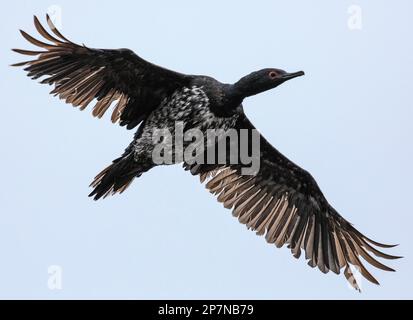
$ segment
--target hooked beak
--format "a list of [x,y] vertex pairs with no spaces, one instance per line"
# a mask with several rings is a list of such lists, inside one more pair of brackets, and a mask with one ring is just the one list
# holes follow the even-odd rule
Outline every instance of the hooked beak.
[[304,76],[306,74],[302,71],[298,71],[300,72],[291,73],[287,73],[281,76],[281,78],[282,80],[287,81],[295,78],[298,77]]

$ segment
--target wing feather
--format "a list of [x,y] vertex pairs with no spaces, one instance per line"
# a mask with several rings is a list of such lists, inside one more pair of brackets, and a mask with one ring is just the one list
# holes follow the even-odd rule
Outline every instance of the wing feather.
[[[317,267],[323,274],[331,271],[339,275],[343,268],[345,277],[356,290],[360,290],[360,286],[352,269],[354,266],[362,276],[374,284],[378,284],[378,280],[367,270],[360,258],[380,270],[395,271],[372,257],[369,252],[381,258],[388,259],[397,259],[401,257],[389,255],[377,250],[373,245],[386,248],[394,247],[373,241],[362,234],[332,208],[324,197],[317,184],[310,174],[297,166],[283,156],[262,137],[261,142],[261,169],[255,176],[246,176],[241,174],[241,166],[230,163],[218,166],[184,165],[193,174],[199,174],[201,182],[206,182],[206,187],[225,207],[233,210],[233,214],[242,223],[259,235],[264,235],[267,242],[281,248],[286,244],[296,258],[301,257],[301,250],[305,251],[305,258],[311,267]],[[238,128],[243,129],[254,129],[246,117]]]
[[19,54],[37,57],[33,60],[11,65],[18,67],[25,66],[25,70],[32,79],[46,77],[39,82],[55,86],[51,94],[58,96],[66,102],[82,110],[86,109],[95,99],[96,101],[91,115],[101,119],[113,104],[115,106],[111,117],[113,123],[119,122],[123,126],[132,129],[145,119],[147,115],[159,106],[165,97],[171,94],[180,87],[188,85],[192,77],[168,70],[147,62],[129,50],[125,49],[114,50],[94,49],[76,44],[62,35],[47,14],[46,19],[51,32],[45,29],[36,16],[34,18],[34,25],[37,31],[48,43],[35,38],[24,31],[20,30],[23,37],[30,43],[44,50],[38,51],[16,49],[11,49]]

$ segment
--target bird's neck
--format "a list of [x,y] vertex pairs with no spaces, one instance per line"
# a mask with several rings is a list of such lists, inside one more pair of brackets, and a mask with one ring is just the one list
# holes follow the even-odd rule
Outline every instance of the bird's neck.
[[232,85],[232,90],[231,88],[232,94],[236,97],[241,98],[242,100],[248,97],[253,96],[261,92],[261,91],[256,89],[251,83],[250,78],[251,77],[247,76],[245,77],[240,79],[239,81]]
[[242,91],[238,90],[238,89],[235,84],[231,85],[227,85],[225,89],[225,101],[224,103],[226,108],[233,109],[237,108],[243,101],[245,97],[242,93]]

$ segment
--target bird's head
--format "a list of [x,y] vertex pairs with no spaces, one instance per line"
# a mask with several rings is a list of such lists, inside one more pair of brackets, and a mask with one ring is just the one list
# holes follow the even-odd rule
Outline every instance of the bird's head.
[[287,73],[286,71],[278,69],[269,68],[267,69],[263,69],[252,73],[242,78],[236,83],[234,85],[234,89],[237,95],[243,98],[249,97],[274,88],[291,79],[302,76],[305,74],[303,71],[292,73]]

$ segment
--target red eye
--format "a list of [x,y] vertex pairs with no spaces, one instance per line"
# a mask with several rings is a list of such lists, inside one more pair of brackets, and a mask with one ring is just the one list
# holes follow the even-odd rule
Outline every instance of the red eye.
[[272,71],[269,73],[269,77],[272,79],[273,79],[277,78],[278,74],[274,71]]

